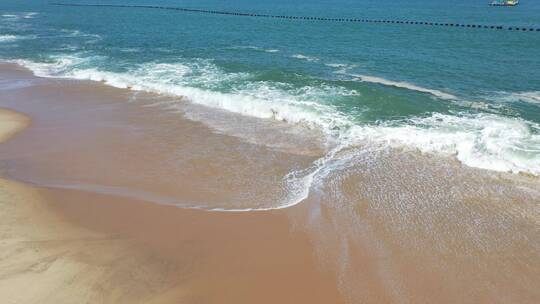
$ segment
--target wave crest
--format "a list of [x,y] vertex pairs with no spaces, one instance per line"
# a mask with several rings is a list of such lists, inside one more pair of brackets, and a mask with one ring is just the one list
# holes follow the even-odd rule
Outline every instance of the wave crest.
[[[320,130],[327,136],[331,148],[364,145],[413,148],[425,153],[440,153],[453,156],[466,166],[505,172],[523,172],[540,176],[540,126],[529,121],[492,114],[436,114],[426,117],[418,117],[397,121],[387,121],[374,124],[363,124],[326,101],[331,97],[358,95],[358,92],[340,87],[323,85],[292,88],[285,84],[251,80],[250,75],[245,73],[226,73],[207,60],[191,60],[187,63],[151,63],[143,64],[125,73],[114,73],[88,67],[88,59],[70,56],[57,57],[53,63],[38,63],[27,61],[16,61],[32,70],[37,76],[52,77],[64,77],[100,81],[116,87],[129,88],[182,97],[194,103],[225,110],[243,115],[267,119],[273,119]],[[361,80],[428,93],[443,99],[455,99],[453,95],[436,90],[427,89],[404,82],[395,82],[375,77],[357,75]],[[304,185],[324,165],[317,166],[292,179]],[[227,91],[219,91],[224,82],[231,87]]]

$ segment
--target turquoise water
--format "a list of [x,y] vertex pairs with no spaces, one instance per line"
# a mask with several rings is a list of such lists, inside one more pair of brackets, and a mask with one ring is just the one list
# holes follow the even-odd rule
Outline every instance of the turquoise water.
[[[337,147],[354,146],[367,143],[374,147],[407,147],[430,153],[451,154],[466,165],[485,169],[540,174],[540,33],[407,25],[300,21],[201,14],[149,9],[51,6],[45,1],[32,0],[23,2],[4,1],[0,7],[0,60],[17,62],[33,70],[38,76],[63,77],[104,81],[110,85],[186,97],[191,102],[263,119],[274,119],[318,129]],[[273,14],[376,19],[392,19],[540,27],[540,1],[522,1],[519,6],[510,8],[490,7],[487,1],[419,1],[366,1],[276,0],[260,3],[249,1],[95,1],[77,3],[142,4]]]

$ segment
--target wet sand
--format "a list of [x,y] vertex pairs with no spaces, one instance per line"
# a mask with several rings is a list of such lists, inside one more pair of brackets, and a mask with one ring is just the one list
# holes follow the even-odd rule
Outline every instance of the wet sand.
[[3,180],[1,197],[2,255],[0,266],[0,295],[5,303],[176,303],[180,302],[191,303],[339,303],[341,300],[330,274],[319,271],[311,251],[311,246],[305,235],[291,232],[286,218],[278,214],[225,214],[183,210],[136,201],[72,191],[46,191]]
[[[292,231],[286,216],[280,212],[260,213],[223,213],[181,209],[134,200],[76,191],[38,188],[7,180],[0,180],[0,223],[1,229],[0,296],[5,303],[179,303],[308,303],[337,303],[342,302],[331,274],[320,271],[313,256],[308,238],[304,233]],[[0,110],[1,139],[5,140],[28,125],[26,116],[7,110]]]
[[4,142],[8,140],[16,134],[21,131],[28,127],[30,123],[30,118],[23,114],[13,111],[4,109],[0,109],[0,143]]
[[[268,209],[279,207],[284,197],[283,176],[292,170],[305,168],[324,153],[315,133],[302,133],[278,123],[264,122],[195,106],[169,97],[108,87],[101,83],[33,77],[28,71],[13,65],[0,65],[2,84],[0,106],[27,114],[33,120],[29,127],[0,146],[0,175],[16,181],[0,180],[1,226],[0,297],[16,303],[71,303],[75,301],[95,303],[515,303],[537,303],[540,299],[540,195],[538,178],[465,168],[453,159],[406,151],[365,149],[342,151],[340,157],[352,160],[330,172],[318,183],[314,183],[306,200],[293,207],[269,211],[217,212],[211,209]],[[233,129],[236,125],[249,126],[244,130]]]

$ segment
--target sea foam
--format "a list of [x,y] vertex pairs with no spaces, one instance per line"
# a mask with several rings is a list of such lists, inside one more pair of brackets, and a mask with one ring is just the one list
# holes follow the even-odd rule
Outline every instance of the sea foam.
[[2,14],[1,17],[11,20],[27,19],[31,19],[38,15],[38,13],[36,12],[23,12],[25,13],[9,14]]
[[18,36],[12,35],[0,35],[0,42],[10,42],[14,41],[18,39]]
[[399,81],[394,81],[386,79],[379,77],[369,76],[358,74],[351,74],[355,79],[363,82],[367,82],[400,88],[430,94],[434,96],[442,99],[451,100],[457,99],[457,97],[451,94],[438,90],[426,88],[411,83]]
[[540,125],[517,118],[504,117],[494,114],[477,114],[447,115],[438,113],[427,117],[412,118],[397,124],[395,122],[382,124],[377,126],[359,126],[350,130],[349,140],[368,140],[394,147],[413,147],[424,153],[441,153],[454,156],[465,165],[478,168],[504,172],[525,172],[536,175],[540,175]]
[[510,93],[506,92],[499,92],[495,98],[496,100],[500,100],[504,102],[523,102],[533,104],[540,104],[540,91],[528,91],[526,92],[514,92]]
[[302,54],[295,54],[291,56],[293,58],[303,60],[310,62],[318,62],[319,60],[318,58],[304,55]]

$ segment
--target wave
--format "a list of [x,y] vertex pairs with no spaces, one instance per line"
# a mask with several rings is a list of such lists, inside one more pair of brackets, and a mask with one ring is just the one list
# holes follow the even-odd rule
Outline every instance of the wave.
[[12,42],[22,40],[29,40],[34,39],[38,36],[32,35],[19,36],[17,35],[0,35],[0,43],[3,42]]
[[389,122],[374,126],[361,126],[351,129],[348,137],[351,142],[358,142],[370,141],[392,147],[412,147],[424,153],[440,153],[452,156],[467,166],[501,172],[526,173],[540,176],[540,125],[517,118],[504,117],[494,114],[473,114],[449,115],[437,113],[427,117],[418,117],[399,122]]
[[368,82],[373,83],[400,88],[406,89],[423,93],[427,93],[439,98],[449,100],[454,100],[458,98],[451,94],[443,92],[439,90],[432,89],[421,87],[417,85],[406,82],[402,82],[394,81],[386,79],[379,77],[370,76],[358,74],[349,74],[357,80],[364,82]]
[[236,47],[232,47],[232,49],[247,49],[261,52],[274,53],[280,52],[280,50],[276,49],[270,49],[254,46],[238,46]]
[[310,62],[318,62],[319,60],[318,58],[304,55],[302,54],[295,54],[291,56],[293,58],[303,60]]
[[11,42],[19,39],[19,37],[14,35],[0,35],[0,42]]
[[210,212],[254,212],[271,211],[283,209],[290,207],[289,205],[280,205],[273,207],[245,208],[223,208],[213,207],[209,204],[207,205],[199,203],[185,202],[172,197],[164,196],[153,193],[130,188],[89,184],[73,184],[69,183],[61,184],[48,184],[38,184],[42,187],[57,189],[61,189],[74,190],[114,196],[124,198],[140,200],[160,205],[177,207],[183,209],[200,210]]
[[[244,115],[267,119],[272,119],[313,128],[321,128],[329,132],[334,129],[349,124],[348,119],[331,105],[327,105],[317,102],[322,99],[337,95],[348,96],[357,94],[356,92],[339,87],[313,87],[307,86],[291,90],[285,90],[279,87],[285,84],[260,81],[252,82],[246,80],[251,76],[245,73],[225,73],[207,61],[203,60],[195,60],[189,63],[151,63],[143,64],[126,73],[117,73],[105,71],[94,68],[86,68],[94,58],[88,58],[84,59],[76,56],[62,56],[54,58],[54,63],[41,63],[24,60],[15,60],[15,62],[32,70],[35,75],[42,77],[58,77],[97,81],[119,88],[127,88],[186,98],[194,103],[225,110]],[[222,83],[235,83],[239,83],[229,92],[220,92],[212,89],[220,87]]]
[[405,89],[418,92],[430,94],[441,99],[450,100],[459,100],[455,95],[438,90],[422,87],[418,85],[407,82],[401,81],[395,81],[379,77],[352,73],[348,73],[348,71],[356,67],[355,65],[351,65],[335,63],[331,63],[329,64],[325,64],[326,66],[339,69],[333,72],[337,74],[346,75],[352,77],[352,80],[355,81],[367,82],[387,86]]
[[324,64],[327,65],[325,66],[336,68],[343,68],[348,66],[347,64],[333,63]]
[[12,14],[4,14],[0,16],[7,19],[15,20],[24,19],[30,19],[34,18],[39,14],[36,12],[24,12],[26,13]]
[[505,92],[499,92],[495,98],[504,102],[523,102],[533,104],[540,104],[540,91],[529,91],[527,92],[515,92],[511,93]]
[[[540,175],[540,126],[530,121],[493,114],[433,114],[429,116],[367,124],[360,123],[325,100],[341,96],[359,95],[356,91],[336,86],[323,85],[294,88],[286,84],[251,80],[251,75],[244,73],[226,73],[207,60],[192,59],[188,62],[176,63],[148,63],[139,65],[124,73],[109,72],[95,68],[95,58],[81,58],[74,56],[60,56],[50,63],[39,63],[28,61],[16,61],[32,70],[37,76],[50,77],[61,77],[99,81],[115,87],[159,93],[184,98],[191,102],[248,116],[282,121],[320,130],[327,138],[329,152],[306,169],[292,172],[285,177],[289,190],[289,197],[278,206],[291,206],[305,199],[312,184],[326,175],[335,163],[341,161],[339,151],[353,147],[409,148],[425,153],[441,154],[451,156],[467,166],[496,171]],[[381,78],[362,76],[364,80],[429,93],[441,98],[451,99],[455,96],[440,91],[423,88],[407,83],[389,81]],[[219,91],[224,84],[229,87],[229,91]]]
[[100,35],[87,33],[83,32],[79,30],[62,29],[60,32],[67,34],[67,37],[90,37],[100,39],[101,37]]

